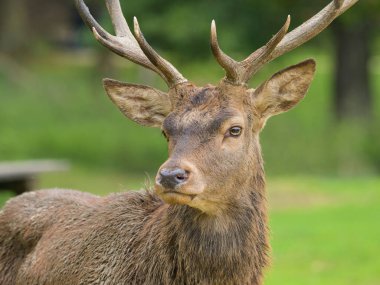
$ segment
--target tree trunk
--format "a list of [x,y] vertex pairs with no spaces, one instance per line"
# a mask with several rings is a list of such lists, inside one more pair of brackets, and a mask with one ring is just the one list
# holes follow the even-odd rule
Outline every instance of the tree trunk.
[[371,26],[365,21],[352,25],[348,25],[337,21],[333,27],[335,42],[336,52],[335,91],[335,96],[334,100],[336,117],[340,120],[351,118],[364,119],[370,119],[371,115],[371,103],[372,99],[370,87],[369,62],[370,56]]
[[2,3],[0,3],[0,52],[4,52],[10,54],[16,54],[21,53],[27,48],[28,44],[28,35],[29,31],[27,21],[27,9],[25,0],[2,0]]

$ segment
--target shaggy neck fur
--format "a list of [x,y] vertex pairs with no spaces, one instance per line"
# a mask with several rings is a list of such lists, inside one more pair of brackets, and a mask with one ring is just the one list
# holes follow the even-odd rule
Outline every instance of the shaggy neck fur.
[[220,216],[209,216],[196,209],[186,206],[166,206],[158,210],[160,232],[165,233],[167,241],[170,245],[165,248],[169,264],[171,264],[169,274],[173,284],[222,284],[257,285],[262,284],[262,273],[269,260],[268,256],[269,250],[268,238],[266,204],[264,191],[265,186],[264,175],[262,164],[258,163],[258,167],[248,181],[245,189],[235,189],[243,194],[237,200],[230,203],[226,212]]

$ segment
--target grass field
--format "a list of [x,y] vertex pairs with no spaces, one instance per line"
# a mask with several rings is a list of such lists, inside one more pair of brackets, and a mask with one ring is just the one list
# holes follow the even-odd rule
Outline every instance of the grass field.
[[[380,178],[371,177],[355,178],[302,177],[268,177],[268,187],[273,253],[273,263],[267,272],[266,285],[282,285],[286,284],[297,285],[380,285]],[[122,191],[126,189],[138,189],[144,186],[146,178],[154,175],[136,176],[112,172],[107,173],[78,169],[69,172],[60,174],[50,174],[42,176],[39,186],[49,188],[58,186],[86,190],[100,195],[115,191]],[[1,204],[11,196],[3,193],[0,197]]]
[[375,285],[380,284],[380,188],[380,179],[370,178],[350,179],[301,177],[285,179],[281,178],[270,180],[269,184],[270,202],[272,206],[271,217],[271,222],[273,253],[273,266],[269,271],[266,285],[286,284],[303,285],[308,284],[341,285]]

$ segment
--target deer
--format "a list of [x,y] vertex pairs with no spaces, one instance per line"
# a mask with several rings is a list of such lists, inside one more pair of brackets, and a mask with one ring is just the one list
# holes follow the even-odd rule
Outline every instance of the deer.
[[259,135],[269,117],[289,110],[305,97],[315,73],[317,63],[312,59],[306,60],[276,73],[256,88],[249,88],[247,82],[267,63],[307,42],[328,27],[333,20],[355,4],[359,0],[334,0],[306,22],[288,33],[290,22],[289,15],[279,31],[263,46],[241,61],[236,61],[222,51],[218,43],[215,20],[211,25],[211,50],[217,61],[225,71],[225,76],[216,86],[209,84],[201,88],[189,81],[170,63],[162,57],[149,45],[140,29],[138,21],[134,17],[134,35],[130,30],[117,0],[105,0],[116,34],[112,35],[102,28],[92,16],[83,0],[76,0],[76,5],[82,18],[92,31],[97,41],[113,52],[137,64],[156,72],[168,85],[167,93],[151,87],[107,79],[103,81],[105,91],[125,116],[141,125],[160,128],[168,142],[168,158],[158,170],[153,189],[117,193],[102,197],[78,191],[61,189],[40,190],[23,194],[8,201],[0,213],[0,283],[4,285],[21,284],[80,284],[213,285],[261,285],[264,281],[264,273],[270,262],[270,251],[264,167],[259,140]]

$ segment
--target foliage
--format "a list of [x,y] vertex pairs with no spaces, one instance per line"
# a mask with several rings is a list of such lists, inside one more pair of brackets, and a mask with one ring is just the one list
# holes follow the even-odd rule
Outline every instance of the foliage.
[[[221,45],[230,55],[242,58],[266,43],[272,35],[276,33],[284,23],[287,15],[292,14],[292,28],[296,27],[322,9],[327,1],[314,1],[312,5],[305,5],[304,1],[295,0],[279,1],[267,1],[237,0],[233,1],[207,0],[182,1],[164,0],[155,1],[149,0],[139,1],[122,1],[124,12],[127,20],[132,28],[132,17],[137,16],[143,31],[151,44],[155,47],[171,54],[179,54],[183,61],[199,60],[209,56],[209,37],[211,20],[215,18],[220,36]],[[104,10],[102,21],[110,27],[110,19]],[[98,5],[98,9],[102,8]]]
[[[166,143],[158,130],[141,127],[126,119],[122,115],[104,94],[101,84],[101,78],[95,68],[91,54],[82,54],[66,56],[60,53],[48,55],[44,53],[28,63],[29,69],[23,77],[13,78],[9,72],[8,77],[0,76],[0,160],[15,159],[42,158],[48,157],[69,159],[75,164],[104,169],[114,169],[131,172],[155,171],[166,158]],[[369,135],[370,129],[356,123],[334,124],[331,109],[331,71],[330,59],[327,54],[312,50],[301,50],[277,61],[266,68],[255,79],[251,86],[257,85],[271,74],[280,69],[314,55],[318,63],[317,74],[307,97],[300,105],[289,113],[274,117],[268,123],[262,134],[263,151],[268,172],[274,174],[314,173],[356,175],[380,170],[379,163],[380,151],[378,134]],[[217,83],[224,73],[213,60],[183,65],[182,70],[186,76],[198,84]],[[155,87],[163,88],[162,81],[131,64],[116,65],[115,78],[145,84],[148,78]],[[378,130],[380,118],[378,115],[373,121],[373,130]],[[373,71],[374,80],[379,76],[378,65]],[[375,101],[375,113],[379,114],[380,107],[379,102]],[[119,58],[115,56],[111,60],[119,63]],[[380,90],[380,86],[376,85],[376,90]]]

